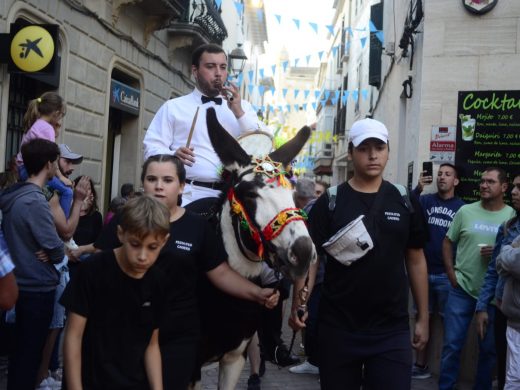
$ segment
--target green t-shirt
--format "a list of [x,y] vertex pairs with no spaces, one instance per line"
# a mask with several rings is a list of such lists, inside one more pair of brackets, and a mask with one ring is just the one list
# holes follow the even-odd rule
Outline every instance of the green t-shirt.
[[480,254],[480,248],[478,244],[494,245],[499,226],[505,221],[516,215],[514,209],[507,205],[499,211],[489,211],[483,208],[480,201],[474,203],[462,206],[457,212],[447,233],[447,237],[454,243],[457,243],[457,248],[455,270],[457,281],[460,287],[477,300],[491,256],[483,258]]

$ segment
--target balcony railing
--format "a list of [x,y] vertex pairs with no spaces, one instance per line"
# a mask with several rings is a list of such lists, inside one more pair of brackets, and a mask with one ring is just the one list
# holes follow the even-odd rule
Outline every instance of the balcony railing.
[[191,3],[187,0],[177,0],[177,2],[186,3],[190,5],[185,7],[185,11],[178,20],[172,23],[170,27],[174,30],[178,30],[187,31],[187,25],[198,26],[206,37],[207,41],[210,42],[221,44],[228,34],[215,1],[213,0],[192,0]]

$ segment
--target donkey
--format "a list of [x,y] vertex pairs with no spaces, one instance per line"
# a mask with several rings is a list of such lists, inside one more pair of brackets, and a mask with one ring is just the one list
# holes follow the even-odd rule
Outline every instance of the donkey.
[[[310,264],[316,261],[316,251],[306,227],[304,213],[295,207],[291,187],[285,176],[284,168],[298,154],[310,135],[310,127],[303,127],[292,140],[263,158],[253,158],[244,151],[239,144],[219,123],[213,108],[207,110],[207,124],[210,140],[223,165],[226,188],[221,197],[220,219],[219,224],[230,266],[244,277],[254,281],[259,277],[262,267],[261,261],[266,261],[274,268],[292,279],[305,277]],[[200,367],[206,362],[219,361],[219,390],[233,390],[244,366],[247,346],[258,327],[262,308],[258,304],[233,298],[211,287],[205,286],[211,290],[200,297],[202,324],[202,335]],[[200,369],[194,380],[193,387],[200,385]]]

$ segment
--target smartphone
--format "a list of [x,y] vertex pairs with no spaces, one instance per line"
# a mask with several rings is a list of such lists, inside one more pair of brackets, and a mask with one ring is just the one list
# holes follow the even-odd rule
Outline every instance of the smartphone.
[[425,177],[428,176],[433,177],[433,162],[431,161],[424,161],[422,165],[423,176]]

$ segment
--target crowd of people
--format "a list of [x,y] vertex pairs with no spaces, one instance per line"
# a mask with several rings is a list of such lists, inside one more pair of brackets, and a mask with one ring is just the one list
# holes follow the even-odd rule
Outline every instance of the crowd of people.
[[[302,177],[296,180],[293,191],[295,205],[308,213],[308,229],[318,251],[318,261],[312,265],[306,278],[280,283],[266,264],[258,281],[247,280],[228,265],[224,244],[205,215],[211,212],[222,188],[219,159],[209,142],[204,105],[213,107],[220,122],[235,137],[264,127],[249,103],[240,98],[239,88],[227,82],[227,56],[220,46],[209,44],[194,50],[191,69],[196,86],[191,94],[167,101],[155,115],[144,137],[145,160],[141,174],[142,194],[130,183],[123,184],[120,195],[112,200],[105,218],[99,210],[95,183],[87,176],[70,177],[84,158],[65,144],[56,144],[67,105],[57,93],[48,92],[30,102],[24,122],[25,129],[20,152],[0,178],[2,222],[0,233],[0,300],[2,345],[9,345],[7,390],[94,389],[186,389],[194,377],[201,334],[199,298],[203,278],[224,293],[263,306],[258,332],[249,344],[250,374],[247,390],[259,390],[267,359],[295,374],[319,374],[322,389],[410,389],[412,379],[430,378],[428,347],[434,342],[443,343],[438,388],[454,389],[458,381],[461,353],[471,321],[476,317],[479,351],[474,387],[478,389],[491,389],[495,364],[499,389],[520,389],[520,173],[509,179],[502,168],[490,167],[482,172],[479,201],[466,205],[455,193],[461,174],[455,165],[445,162],[438,167],[435,193],[421,194],[434,178],[421,173],[417,187],[411,192],[382,178],[390,153],[388,130],[383,123],[369,118],[356,121],[350,129],[348,153],[354,171],[349,180],[334,187]],[[281,334],[284,300],[290,297],[290,283],[296,293],[306,287],[310,294],[303,306],[298,294],[293,293],[288,324],[296,331],[304,330],[305,362],[300,362],[283,342]],[[444,330],[443,341],[430,339],[431,316],[440,315]],[[414,327],[410,330],[408,298],[410,288],[414,299]],[[511,178],[511,206],[505,204]]]

